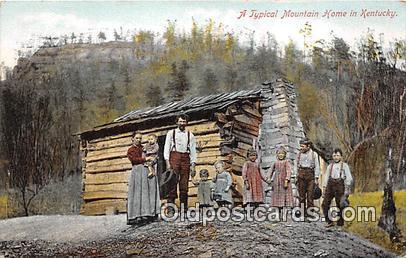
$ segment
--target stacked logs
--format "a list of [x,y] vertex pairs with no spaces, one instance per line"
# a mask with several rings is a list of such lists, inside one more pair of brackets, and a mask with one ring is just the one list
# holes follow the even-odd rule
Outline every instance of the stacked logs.
[[260,107],[260,102],[258,101],[250,102],[252,101],[245,101],[239,102],[228,107],[224,113],[217,112],[215,115],[221,128],[220,134],[224,140],[221,144],[220,151],[223,156],[226,156],[231,153],[232,155],[232,160],[225,159],[229,164],[231,174],[232,174],[234,186],[234,195],[235,201],[240,202],[241,200],[243,188],[242,169],[244,162],[246,162],[247,153],[248,149],[253,148],[257,146],[260,125],[262,121],[262,116],[259,109]]

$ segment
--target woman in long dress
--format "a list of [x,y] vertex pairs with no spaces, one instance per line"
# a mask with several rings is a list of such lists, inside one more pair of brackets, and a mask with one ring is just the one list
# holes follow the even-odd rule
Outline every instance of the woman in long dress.
[[160,212],[160,198],[157,177],[158,176],[148,177],[149,170],[143,163],[153,160],[153,157],[146,157],[143,153],[143,146],[141,145],[142,135],[138,133],[134,133],[132,137],[133,145],[128,150],[127,155],[132,164],[132,170],[129,177],[127,208],[127,224],[130,225],[156,220]]
[[276,155],[277,159],[271,168],[270,179],[273,190],[272,197],[271,196],[272,203],[271,203],[273,207],[283,208],[284,207],[293,207],[294,202],[291,182],[291,174],[292,167],[290,163],[286,158],[286,150],[281,146],[277,151]]

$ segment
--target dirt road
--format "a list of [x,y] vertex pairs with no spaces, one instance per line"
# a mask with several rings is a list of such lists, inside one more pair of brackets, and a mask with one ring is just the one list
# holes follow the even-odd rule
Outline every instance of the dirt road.
[[67,255],[95,257],[152,256],[156,257],[181,256],[217,257],[238,256],[245,256],[255,257],[259,256],[278,257],[300,256],[313,257],[393,257],[394,255],[369,242],[337,228],[325,229],[322,223],[290,222],[280,222],[276,223],[266,222],[224,222],[216,221],[204,226],[200,223],[182,222],[156,222],[136,228],[125,225],[126,219],[125,215],[91,217],[83,216],[61,216],[37,216],[4,220],[0,221],[0,255],[10,256],[35,255],[44,256]]

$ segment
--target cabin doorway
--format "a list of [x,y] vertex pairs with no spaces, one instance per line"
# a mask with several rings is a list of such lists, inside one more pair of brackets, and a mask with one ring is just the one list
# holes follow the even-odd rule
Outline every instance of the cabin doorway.
[[[165,135],[159,136],[158,137],[159,152],[158,156],[157,169],[157,173],[159,185],[161,185],[162,179],[162,174],[165,170],[166,172],[166,164],[163,153],[164,153],[164,149],[166,134]],[[169,193],[167,184],[160,186],[160,198],[163,199],[167,199],[168,193]]]

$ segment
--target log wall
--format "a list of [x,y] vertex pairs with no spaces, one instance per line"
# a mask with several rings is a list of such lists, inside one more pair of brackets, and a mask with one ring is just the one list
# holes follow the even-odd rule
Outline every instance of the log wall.
[[[117,212],[125,212],[128,186],[128,177],[132,167],[126,155],[128,149],[131,145],[131,132],[92,140],[82,145],[82,154],[83,190],[82,196],[84,201],[81,211],[82,214],[91,215],[98,215],[105,214],[107,210],[114,210]],[[221,141],[219,125],[214,121],[202,120],[191,122],[187,127],[196,137],[198,149],[196,169],[209,168],[209,171],[214,172],[210,167],[217,160],[222,158],[219,147]],[[166,135],[167,131],[175,128],[175,125],[140,131],[143,136],[143,143],[145,143],[148,134],[153,133],[159,136]]]

